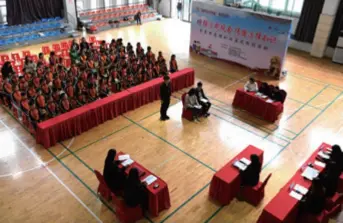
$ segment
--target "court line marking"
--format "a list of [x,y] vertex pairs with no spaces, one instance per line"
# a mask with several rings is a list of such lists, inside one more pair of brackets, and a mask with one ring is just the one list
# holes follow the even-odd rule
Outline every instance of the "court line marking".
[[64,187],[85,209],[95,218],[97,222],[102,223],[102,222],[98,217],[98,216],[93,213],[95,212],[92,212],[74,192],[66,185],[64,183],[48,166],[44,166],[42,161],[34,151],[33,151],[15,134],[13,132],[1,119],[0,121],[5,127],[24,147],[28,152],[30,152],[33,157],[40,162],[45,169]]
[[[34,167],[24,170],[18,171],[22,174],[25,173],[38,169],[42,167],[41,165]],[[0,175],[0,178],[13,176],[17,174],[18,174],[18,172],[16,173],[12,173]],[[43,165],[47,165],[56,160],[54,159],[56,158],[53,158],[45,162],[43,162]],[[63,150],[63,151],[58,154],[57,157],[61,156],[61,155],[68,150],[64,149]],[[68,146],[71,146],[72,142],[73,144],[74,138],[74,137],[73,137]]]
[[[340,94],[336,96],[336,98],[329,103],[316,117],[301,130],[297,137],[302,134],[302,132],[306,130],[310,125],[318,119],[321,115],[322,114],[336,101],[343,95],[343,92],[340,93]],[[290,142],[285,148],[278,152],[267,164],[267,166],[285,150],[290,144]],[[212,214],[209,219],[208,219],[204,222],[208,222],[214,218],[220,211],[223,207],[222,205],[215,213],[216,214]],[[263,169],[265,168],[264,166]]]

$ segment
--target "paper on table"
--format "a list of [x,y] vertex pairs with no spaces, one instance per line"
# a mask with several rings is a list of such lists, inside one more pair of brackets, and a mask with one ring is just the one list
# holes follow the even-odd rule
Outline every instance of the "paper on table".
[[322,162],[316,160],[314,163],[314,165],[324,168],[325,168],[326,164]]
[[201,98],[200,101],[204,103],[207,103],[209,101],[207,99],[203,98]]
[[298,200],[301,200],[302,199],[302,195],[294,191],[291,191],[289,195],[294,198]]
[[265,98],[269,97],[265,95],[261,95],[261,97],[265,99]]
[[306,195],[308,191],[308,189],[298,184],[296,184],[294,188],[294,192],[295,190],[298,194],[299,193],[303,195]]
[[273,103],[274,101],[271,99],[269,99],[265,102],[269,103]]
[[244,157],[240,159],[240,163],[241,162],[248,166],[249,165],[251,164],[251,161]]
[[131,165],[134,161],[132,159],[128,159],[126,160],[121,164],[125,167]]
[[130,159],[130,155],[128,154],[124,155],[119,155],[118,158],[119,161],[123,161],[129,159]]
[[311,167],[306,167],[306,168],[302,174],[302,176],[312,181],[313,179],[317,177],[319,173],[318,170],[315,169]]
[[324,153],[322,152],[324,151],[320,151],[318,154],[319,156],[325,159],[330,159],[330,156]]
[[144,179],[144,180],[142,181],[147,183],[147,185],[149,185],[158,179],[156,178],[158,177],[152,176],[154,175],[150,175]]
[[234,166],[243,171],[248,167],[243,163],[239,161],[237,161],[233,163],[233,167]]

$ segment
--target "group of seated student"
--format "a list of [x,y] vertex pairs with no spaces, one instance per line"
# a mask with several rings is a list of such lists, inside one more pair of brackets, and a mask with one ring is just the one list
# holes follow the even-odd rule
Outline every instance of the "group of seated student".
[[74,40],[71,47],[70,54],[72,61],[70,69],[64,66],[64,59],[51,51],[48,63],[41,52],[37,63],[33,62],[28,55],[25,59],[22,75],[16,74],[11,64],[8,60],[1,69],[0,82],[0,100],[7,106],[11,108],[12,104],[22,112],[26,114],[35,128],[38,123],[57,116],[111,94],[147,81],[156,78],[178,71],[177,61],[174,54],[171,56],[169,72],[162,52],[158,52],[157,59],[150,46],[145,53],[140,43],[137,42],[136,51],[129,42],[125,47],[121,39],[113,40],[109,45],[103,40],[99,50],[82,38],[80,45]]
[[185,98],[185,109],[188,109],[192,111],[192,115],[193,119],[194,122],[198,122],[200,121],[199,117],[202,116],[207,117],[210,115],[208,111],[210,110],[211,104],[209,100],[206,96],[202,87],[203,86],[202,82],[198,82],[196,88],[191,88],[187,94]]
[[250,78],[246,84],[244,86],[244,90],[248,92],[259,92],[267,96],[271,99],[275,101],[278,101],[283,103],[286,97],[286,92],[283,90],[279,89],[279,87],[277,86],[269,85],[268,83],[264,82],[261,83],[259,87],[258,84],[255,80],[254,78]]
[[109,149],[105,162],[103,173],[104,179],[107,185],[113,193],[118,196],[122,196],[126,205],[133,208],[139,206],[145,211],[147,207],[148,197],[146,185],[141,182],[139,174],[139,169],[135,168],[130,169],[128,176],[126,178],[125,170],[127,169],[124,167],[120,167],[120,161],[116,160],[116,149]]
[[319,176],[312,181],[311,187],[306,195],[302,201],[301,209],[300,210],[300,214],[306,214],[306,213],[314,215],[319,215],[325,208],[327,198],[334,196],[337,191],[338,182],[343,169],[343,154],[339,145],[332,146],[332,151],[329,159],[325,159],[317,157],[320,161],[326,162],[325,168]]

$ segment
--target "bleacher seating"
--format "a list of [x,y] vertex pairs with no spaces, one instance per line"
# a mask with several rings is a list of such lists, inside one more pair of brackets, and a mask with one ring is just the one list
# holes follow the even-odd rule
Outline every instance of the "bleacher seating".
[[12,46],[19,46],[28,44],[33,43],[37,43],[46,41],[50,41],[52,39],[58,39],[58,37],[67,37],[66,33],[61,32],[61,29],[64,25],[64,20],[59,17],[54,18],[44,19],[40,21],[29,24],[12,26],[4,25],[0,25],[0,51],[8,48],[12,48]]
[[[101,31],[113,28],[109,22],[110,21],[116,21],[117,23],[113,24],[117,27],[127,26],[131,24],[135,24],[134,19],[134,15],[140,11],[142,15],[141,18],[142,22],[145,22],[155,20],[160,17],[156,11],[145,4],[134,4],[134,5],[118,7],[103,9],[94,10],[81,12],[79,13],[79,17],[81,21],[93,21],[89,25],[87,30],[92,33],[97,31]],[[124,21],[125,16],[130,21]]]

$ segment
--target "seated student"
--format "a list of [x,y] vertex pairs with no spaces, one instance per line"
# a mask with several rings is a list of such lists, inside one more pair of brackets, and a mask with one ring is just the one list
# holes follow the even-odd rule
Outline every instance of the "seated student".
[[114,149],[110,149],[105,160],[104,168],[103,173],[104,179],[107,185],[113,193],[117,193],[124,189],[124,186],[126,181],[125,172],[124,174],[125,168],[123,167],[124,168],[119,168],[118,164],[120,162],[115,160],[116,154],[116,150]]
[[9,78],[14,72],[15,74],[15,72],[12,66],[11,62],[7,61],[6,61],[1,69],[2,76],[4,80]]
[[67,94],[63,93],[62,93],[60,97],[61,99],[60,98],[60,103],[59,110],[62,112],[60,113],[65,113],[70,111],[71,110],[70,101],[68,99]]
[[198,122],[196,121],[200,121],[199,119],[200,113],[201,115],[202,108],[197,99],[196,92],[195,88],[191,88],[185,98],[185,109],[189,109],[192,111],[193,121]]
[[255,78],[250,78],[248,82],[244,85],[244,90],[248,92],[257,92],[258,90],[258,86],[255,80],[253,79]]
[[25,59],[24,65],[24,69],[28,70],[26,71],[32,73],[36,70],[36,64],[34,63],[33,62],[29,56],[26,56]]
[[176,57],[174,54],[171,56],[170,65],[170,72],[173,73],[178,71],[178,67],[176,59]]
[[44,57],[44,54],[43,53],[39,53],[38,58],[38,63],[43,63],[41,64],[46,65],[47,63],[47,62]]
[[324,210],[326,201],[325,190],[320,179],[318,178],[314,178],[316,179],[313,179],[311,188],[302,201],[303,203],[301,204],[299,213],[302,214],[307,213],[315,215],[318,215]]
[[53,118],[57,116],[59,113],[58,107],[54,100],[53,100],[52,96],[46,101],[48,102],[47,105],[47,109],[49,118]]
[[38,128],[37,127],[37,125],[40,121],[41,122],[40,116],[39,114],[39,110],[36,108],[35,103],[33,100],[28,104],[30,105],[30,109],[28,113],[29,117],[29,119],[34,129]]
[[331,197],[336,193],[340,176],[341,171],[340,171],[338,163],[332,162],[334,161],[329,161],[326,166],[324,171],[321,175],[320,173],[320,179],[321,179],[326,190],[325,189],[326,195],[327,197]]
[[136,168],[132,168],[129,173],[129,175],[127,179],[124,191],[124,198],[125,204],[129,207],[136,207],[141,204],[142,210],[146,209],[147,205],[147,200],[148,202],[146,187],[141,183],[138,169]]
[[332,161],[336,163],[340,166],[340,171],[343,171],[343,153],[339,145],[333,145],[332,147],[332,151],[330,155],[330,161]]
[[202,107],[202,115],[203,113],[205,117],[208,117],[210,114],[208,112],[211,106],[211,104],[209,100],[206,96],[203,90],[202,85],[203,85],[202,82],[199,82],[197,83],[196,94],[198,101]]
[[244,171],[240,171],[241,185],[244,186],[249,186],[253,187],[257,185],[258,184],[261,170],[261,162],[260,164],[259,157],[255,154],[253,154],[250,156],[251,164],[247,166],[247,167]]

